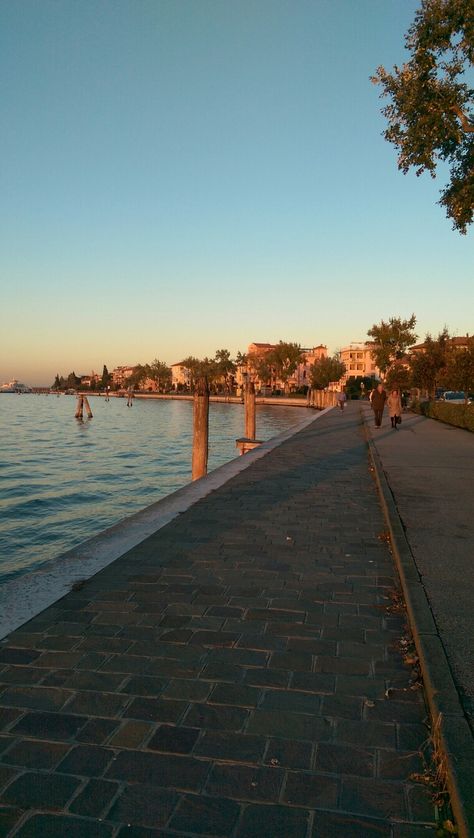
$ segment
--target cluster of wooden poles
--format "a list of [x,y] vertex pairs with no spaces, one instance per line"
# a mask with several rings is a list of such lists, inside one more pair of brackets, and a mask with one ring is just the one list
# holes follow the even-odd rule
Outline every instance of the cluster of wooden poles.
[[85,407],[88,419],[93,418],[92,410],[91,410],[87,396],[80,394],[77,399],[77,403],[75,415],[75,418],[79,419],[83,419],[83,413]]
[[[209,387],[207,379],[203,377],[197,382],[194,393],[193,406],[193,440],[192,463],[192,480],[197,480],[207,474],[209,438]],[[256,396],[254,382],[247,381],[244,388],[245,436],[236,440],[236,446],[240,449],[240,453],[243,454],[261,444],[256,438]]]

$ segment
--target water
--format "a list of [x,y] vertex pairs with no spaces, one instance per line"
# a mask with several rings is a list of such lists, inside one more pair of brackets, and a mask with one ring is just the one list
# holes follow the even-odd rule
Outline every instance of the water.
[[[0,402],[0,584],[9,578],[34,569],[127,516],[158,500],[186,484],[191,478],[192,430],[192,401],[135,400],[132,408],[127,408],[125,399],[90,398],[94,419],[81,422],[74,419],[76,398],[66,396],[1,394]],[[236,457],[235,439],[243,435],[244,419],[242,405],[213,403],[210,407],[210,436],[209,471]],[[300,420],[303,414],[297,408],[257,406],[257,437],[263,440],[269,439]]]

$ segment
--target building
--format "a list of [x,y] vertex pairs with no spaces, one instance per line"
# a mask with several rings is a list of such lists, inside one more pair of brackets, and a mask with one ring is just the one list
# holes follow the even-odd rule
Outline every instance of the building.
[[380,372],[376,366],[373,354],[374,343],[369,341],[363,342],[353,342],[339,351],[339,355],[340,359],[346,367],[346,371],[340,382],[342,386],[346,385],[348,379],[352,377],[363,377],[380,378]]
[[[260,376],[252,363],[258,357],[263,358],[277,346],[277,344],[254,342],[247,347],[247,364],[238,368],[236,375],[236,383],[238,387],[242,386],[245,377],[249,372],[257,390],[285,390],[285,383],[277,377],[275,371],[271,372],[269,377],[265,380]],[[311,348],[302,348],[303,359],[287,382],[287,388],[291,393],[305,386],[310,386],[310,367],[318,358],[327,357],[327,347],[321,344]]]
[[98,384],[101,379],[101,376],[93,371],[89,374],[83,375],[80,376],[80,387],[92,388],[92,389],[96,388]]
[[189,388],[191,384],[191,374],[189,369],[181,361],[171,365],[171,385],[174,390],[182,389],[184,387]]
[[127,379],[134,373],[136,369],[136,365],[132,366],[128,365],[126,366],[119,366],[112,370],[112,379],[114,387],[117,389],[123,388],[126,384]]
[[[451,349],[455,350],[462,349],[466,349],[469,347],[469,343],[474,338],[467,335],[465,336],[457,336],[449,337],[446,342],[446,346],[448,350]],[[425,351],[426,344],[425,342],[410,347],[408,351],[410,355],[417,354]]]

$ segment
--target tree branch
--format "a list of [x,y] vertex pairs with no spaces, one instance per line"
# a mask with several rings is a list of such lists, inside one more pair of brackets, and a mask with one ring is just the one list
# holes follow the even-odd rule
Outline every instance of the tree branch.
[[462,129],[466,133],[474,133],[474,123],[471,122],[465,114],[460,108],[456,106],[452,106],[451,110],[457,115],[460,121]]

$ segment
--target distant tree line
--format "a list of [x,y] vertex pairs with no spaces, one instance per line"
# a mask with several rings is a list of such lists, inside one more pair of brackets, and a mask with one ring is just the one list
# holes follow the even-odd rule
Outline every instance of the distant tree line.
[[[207,378],[211,392],[229,394],[235,391],[238,369],[251,380],[258,381],[259,385],[271,388],[272,392],[277,392],[282,385],[285,393],[289,392],[291,379],[294,375],[299,365],[305,362],[305,354],[299,343],[281,341],[265,351],[246,354],[239,351],[233,359],[229,350],[224,348],[218,349],[213,357],[198,358],[190,355],[182,360],[181,366],[187,370],[187,382],[178,384],[178,390],[192,392],[198,380],[203,377]],[[101,377],[91,378],[88,385],[73,371],[67,376],[57,374],[51,388],[58,391],[85,389],[100,391],[107,389],[127,389],[142,390],[148,388],[163,392],[170,392],[172,385],[172,369],[166,363],[156,358],[153,362],[145,364],[136,364],[130,376],[118,384],[114,384],[112,375],[104,364]],[[309,366],[307,383],[301,388],[305,393],[309,386],[323,390],[332,382],[338,381],[345,371],[344,365],[336,356],[332,358],[323,358]]]
[[97,379],[91,378],[90,383],[86,388],[83,384],[81,377],[76,375],[74,371],[70,372],[66,377],[57,373],[53,383],[51,389],[55,391],[63,391],[71,389],[75,390],[80,389],[89,389],[93,391],[102,389],[111,388],[113,379],[111,373],[109,373],[106,365],[104,365],[101,377]]

